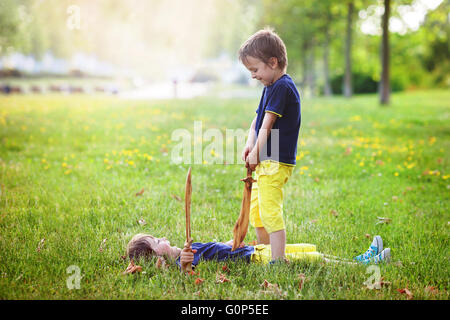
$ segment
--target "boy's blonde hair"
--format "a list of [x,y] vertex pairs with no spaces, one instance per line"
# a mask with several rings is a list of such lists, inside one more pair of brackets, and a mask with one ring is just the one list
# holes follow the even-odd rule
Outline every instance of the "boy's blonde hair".
[[140,258],[149,258],[154,256],[154,252],[148,239],[156,239],[152,235],[139,233],[135,235],[130,241],[127,246],[127,255],[130,260],[136,260]]
[[254,34],[247,40],[244,43],[239,50],[239,57],[240,61],[244,63],[249,55],[260,60],[267,64],[268,64],[270,57],[276,57],[278,61],[278,67],[284,71],[287,69],[288,62],[286,46],[280,37],[276,34],[272,28],[267,27],[262,30],[260,30]]

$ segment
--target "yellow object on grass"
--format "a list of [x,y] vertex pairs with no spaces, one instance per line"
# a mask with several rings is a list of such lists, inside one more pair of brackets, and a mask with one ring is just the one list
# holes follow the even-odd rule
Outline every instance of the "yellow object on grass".
[[[301,260],[305,260],[311,262],[321,260],[323,256],[322,254],[316,251],[316,246],[312,244],[302,243],[297,244],[286,244],[285,254],[287,259],[291,261]],[[272,260],[271,249],[271,245],[258,244],[260,245],[255,245],[255,250],[251,257],[251,261],[256,263],[260,263],[267,264]]]

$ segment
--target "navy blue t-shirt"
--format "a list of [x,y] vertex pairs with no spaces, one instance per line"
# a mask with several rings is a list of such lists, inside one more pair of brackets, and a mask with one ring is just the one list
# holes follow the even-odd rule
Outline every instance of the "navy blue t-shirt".
[[[196,249],[198,251],[194,255],[194,260],[192,264],[194,267],[202,260],[210,260],[219,261],[234,260],[241,259],[247,262],[250,262],[250,258],[254,251],[254,246],[244,246],[243,248],[239,248],[234,251],[231,251],[232,247],[220,242],[216,242],[200,243],[194,242],[196,243],[192,243],[192,249]],[[176,263],[180,268],[180,257],[178,257]]]
[[[264,87],[262,96],[257,111],[256,109],[257,117],[255,128],[257,137],[258,135],[264,118],[265,112],[271,112],[279,116],[271,129],[278,129],[278,140],[275,131],[271,131],[271,133],[264,148],[260,152],[260,161],[267,160],[273,160],[285,164],[296,165],[297,144],[301,122],[301,112],[300,95],[292,79],[288,74],[284,74],[283,76],[270,86]],[[274,144],[272,149],[272,135],[274,138]]]

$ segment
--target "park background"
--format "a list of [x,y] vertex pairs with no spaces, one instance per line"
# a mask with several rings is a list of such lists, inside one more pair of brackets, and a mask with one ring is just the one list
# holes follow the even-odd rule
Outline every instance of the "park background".
[[[436,299],[448,299],[449,158],[450,45],[449,0],[264,1],[211,0],[117,1],[1,0],[0,5],[0,151],[1,176],[0,213],[0,299]],[[288,50],[289,71],[302,96],[302,126],[298,143],[297,166],[286,187],[285,214],[288,242],[315,243],[321,252],[349,258],[367,250],[373,236],[380,233],[393,254],[393,263],[380,266],[375,288],[369,284],[372,273],[364,266],[331,266],[301,262],[270,269],[255,265],[203,263],[190,278],[175,271],[155,268],[154,263],[142,261],[143,273],[126,276],[121,274],[128,264],[124,258],[126,242],[139,231],[166,237],[179,247],[184,244],[184,183],[189,165],[193,173],[192,234],[195,241],[229,241],[242,199],[244,168],[237,149],[235,163],[225,163],[222,150],[214,149],[210,140],[192,141],[193,147],[200,142],[209,158],[201,164],[175,164],[171,161],[172,133],[179,128],[193,132],[194,121],[201,121],[204,129],[249,129],[262,89],[237,59],[237,49],[251,34],[269,25],[283,38]],[[248,243],[255,239],[254,231],[249,228]]]

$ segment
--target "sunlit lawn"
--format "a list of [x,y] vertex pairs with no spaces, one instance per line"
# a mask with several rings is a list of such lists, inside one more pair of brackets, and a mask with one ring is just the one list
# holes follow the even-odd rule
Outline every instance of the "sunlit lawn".
[[[141,262],[144,273],[132,275],[122,275],[129,262],[123,259],[127,242],[137,232],[146,232],[159,237],[165,236],[181,248],[185,238],[184,187],[188,167],[192,165],[192,234],[195,241],[226,241],[232,238],[232,230],[241,206],[244,170],[243,163],[224,163],[220,150],[207,151],[219,164],[175,164],[171,162],[172,150],[179,142],[171,140],[173,130],[184,128],[194,134],[194,121],[201,121],[203,132],[211,128],[219,128],[227,144],[226,129],[248,129],[258,103],[257,99],[235,100],[200,99],[165,101],[126,101],[108,97],[68,96],[0,96],[0,181],[1,185],[0,220],[0,299],[350,299],[408,299],[398,289],[408,288],[416,299],[449,299],[449,209],[450,91],[430,91],[393,94],[391,107],[379,107],[376,95],[359,96],[349,100],[342,98],[304,100],[302,106],[302,125],[298,147],[298,164],[286,187],[284,209],[288,243],[306,242],[316,244],[319,251],[349,259],[365,251],[374,235],[382,235],[386,247],[391,247],[393,263],[379,266],[384,285],[379,289],[368,289],[364,282],[371,276],[366,267],[297,262],[284,266],[271,267],[228,262],[228,271],[223,270],[224,263],[204,262],[197,267],[197,275],[186,276],[173,267],[166,270],[157,269],[153,262]],[[79,267],[82,276],[79,289],[69,289],[67,268],[72,265]],[[212,144],[210,140],[192,139],[192,149],[201,142],[203,150]],[[217,283],[215,278],[224,273],[230,282]],[[257,239],[251,228],[245,240],[250,241]],[[265,280],[279,286],[267,288],[260,286]],[[299,289],[300,273],[305,275],[303,286]],[[379,223],[378,217],[389,218],[388,223]],[[196,278],[205,279],[197,285]]]

